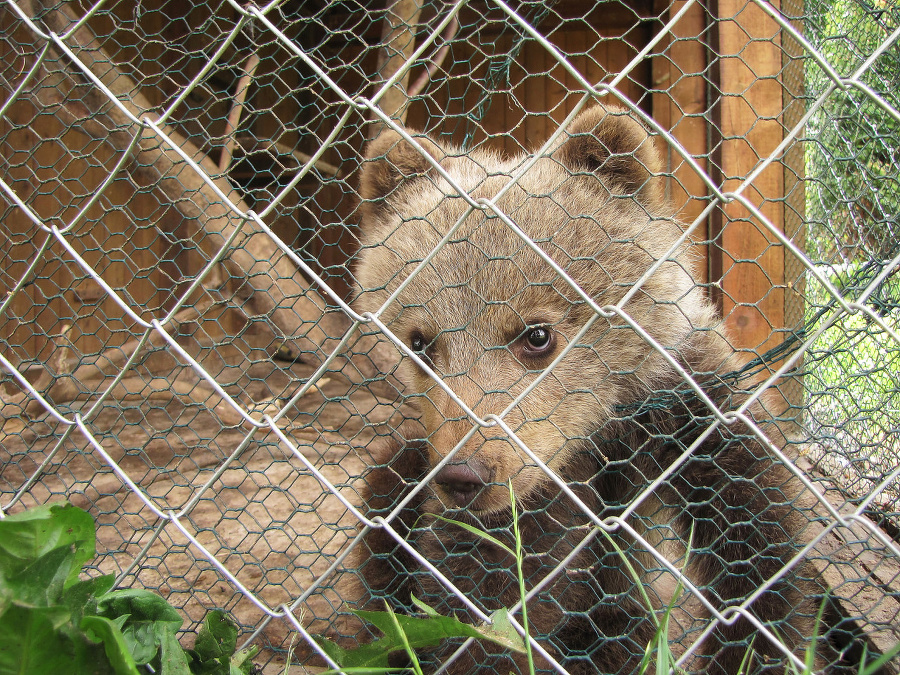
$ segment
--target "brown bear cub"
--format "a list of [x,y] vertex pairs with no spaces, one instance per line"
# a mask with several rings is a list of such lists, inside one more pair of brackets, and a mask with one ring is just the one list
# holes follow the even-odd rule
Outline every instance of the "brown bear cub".
[[[531,634],[537,637],[536,662],[540,672],[637,673],[668,604],[678,605],[668,628],[670,644],[689,670],[712,673],[785,672],[786,649],[801,657],[813,638],[823,589],[808,563],[789,564],[803,542],[807,518],[798,508],[800,483],[740,418],[723,424],[715,412],[734,410],[744,400],[727,375],[737,368],[712,306],[692,279],[692,264],[685,248],[675,245],[683,231],[666,210],[658,152],[644,127],[622,109],[594,107],[580,114],[546,156],[504,159],[484,150],[465,152],[411,132],[421,150],[389,130],[370,143],[361,176],[362,220],[358,310],[375,313],[418,360],[404,357],[398,372],[421,417],[372,449],[374,464],[361,482],[365,512],[386,518],[399,540],[383,527],[367,531],[356,559],[364,606],[382,610],[384,598],[398,611],[413,611],[412,594],[444,613],[480,620],[467,601],[485,614],[520,602],[515,562],[502,548],[447,520],[463,521],[512,546],[510,485],[518,502]],[[487,643],[444,646],[422,657],[428,668],[454,673],[525,673],[524,659]],[[678,569],[693,585],[676,594]],[[819,666],[829,660],[820,644]],[[777,646],[759,626],[780,638]]]

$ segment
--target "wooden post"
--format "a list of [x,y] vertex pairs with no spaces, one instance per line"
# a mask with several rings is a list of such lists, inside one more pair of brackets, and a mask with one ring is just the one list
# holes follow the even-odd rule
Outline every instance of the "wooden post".
[[[746,0],[709,0],[707,6],[693,5],[676,25],[653,61],[653,117],[668,130],[726,193],[737,188],[779,144],[803,116],[803,64],[795,57],[801,47],[783,34],[778,25],[756,5]],[[696,231],[695,241],[707,240],[707,267],[698,278],[710,282],[710,295],[719,306],[735,348],[745,351],[747,361],[781,343],[787,332],[796,330],[804,324],[804,266],[784,248],[772,233],[738,202],[719,207]],[[757,177],[743,194],[781,231],[802,248],[805,201],[803,186],[803,149],[796,144]],[[690,225],[708,204],[709,191],[700,176],[667,147],[668,169],[671,175],[669,194],[680,220]],[[802,408],[803,386],[798,378],[786,378],[777,385],[782,400],[772,412],[793,419]],[[667,3],[657,0],[656,11],[666,20],[684,7],[684,2]],[[800,15],[803,0],[779,0],[789,15]]]
[[[784,207],[784,232],[804,252],[806,239],[805,178],[805,155],[803,143],[794,143],[785,154],[783,165],[785,198]],[[806,103],[802,96],[805,88],[804,68],[805,61],[800,58],[804,48],[786,32],[782,40],[783,52],[782,80],[784,87],[784,106],[783,121],[785,130],[790,131],[798,124],[806,111]],[[785,258],[785,327],[790,331],[796,331],[803,327],[806,321],[805,284],[806,269],[800,260],[788,254]],[[796,422],[802,415],[805,392],[802,375],[795,375],[786,380],[780,388],[790,406],[787,417]],[[782,0],[782,7],[787,17],[803,17],[803,0]]]
[[[781,77],[782,63],[781,35],[778,24],[757,6],[744,0],[719,0],[713,3],[717,42],[719,99],[718,104],[719,166],[724,192],[735,190],[763,159],[769,156],[783,140],[782,114],[784,106]],[[785,286],[784,249],[770,232],[739,203],[731,202],[721,209],[722,224],[717,246],[711,250],[711,257],[719,256],[710,269],[721,269],[721,308],[736,347],[751,350],[747,358],[760,354],[782,342],[785,323],[784,292]],[[742,194],[780,230],[785,230],[783,165],[777,161],[765,169]],[[773,7],[779,8],[781,0],[773,0]]]
[[[672,134],[697,162],[701,169],[708,170],[708,128],[707,70],[708,56],[703,37],[707,27],[707,15],[703,6],[695,3],[673,28],[671,36],[653,61],[652,76],[652,113],[655,120]],[[666,159],[667,170],[673,176],[668,182],[668,196],[679,220],[690,226],[707,206],[708,190],[701,176],[668,144],[660,144],[660,149]],[[670,5],[666,2],[657,2],[657,13],[662,13],[668,5],[669,18],[679,12],[687,2],[677,0]],[[702,241],[708,237],[707,225],[700,225],[693,240]],[[707,266],[698,267],[698,282],[708,282]]]
[[[417,0],[389,0],[385,15],[381,49],[379,53],[377,90],[396,73],[412,55],[415,49],[415,35],[422,7]],[[410,77],[408,72],[382,97],[378,104],[384,113],[402,123],[405,122],[409,99],[407,92]],[[378,134],[381,125],[374,125],[369,133],[373,136]]]

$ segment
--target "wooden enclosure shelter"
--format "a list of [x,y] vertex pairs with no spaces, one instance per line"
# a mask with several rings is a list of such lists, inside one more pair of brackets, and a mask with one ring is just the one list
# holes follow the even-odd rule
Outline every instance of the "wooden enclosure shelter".
[[[692,4],[664,38],[618,82],[617,90],[669,131],[712,179],[731,191],[777,148],[802,111],[803,75],[790,39],[758,5],[724,1]],[[514,29],[495,6],[474,1],[460,11],[460,29],[441,68],[425,91],[408,103],[407,122],[413,128],[444,134],[457,143],[489,143],[510,154],[532,150],[555,129],[584,93],[580,84],[543,45]],[[246,89],[246,107],[228,176],[250,207],[278,193],[336,123],[339,100],[299,61],[266,36],[259,44],[240,34],[231,48],[228,67],[214,68],[174,111],[173,119],[198,149],[218,161],[225,143],[227,116],[243,74],[239,67],[253,53],[261,59]],[[696,230],[694,241],[706,242],[706,277],[740,346],[760,353],[774,345],[802,317],[802,301],[790,256],[739,203],[714,208]],[[150,309],[165,306],[201,264],[184,217],[155,190],[139,188],[121,172],[83,222],[97,246],[84,251],[89,260],[102,258],[107,281]],[[214,49],[237,12],[226,3],[211,18],[208,7],[198,6],[186,13],[168,1],[141,2],[139,17],[128,3],[115,3],[88,23],[116,65],[132,76],[153,105],[163,106],[192,80],[202,56]],[[26,100],[18,100],[1,121],[9,177],[17,185],[26,183],[36,212],[49,221],[63,223],[77,211],[76,203],[103,181],[114,157],[103,143]],[[284,200],[270,223],[273,230],[303,254],[347,298],[352,284],[346,266],[355,249],[355,170],[366,135],[355,118],[310,174]],[[558,0],[541,19],[539,29],[588,82],[610,83],[683,6],[684,2]],[[77,327],[71,338],[86,354],[127,339],[128,321],[110,331],[121,312],[92,281],[63,263],[13,303],[18,321],[4,324],[3,335],[21,348],[21,360],[45,358],[45,340],[70,322]],[[287,3],[282,14],[316,17],[314,25],[299,24],[293,40],[322,58],[342,89],[361,96],[373,93],[361,73],[375,73],[382,9],[345,3]],[[802,151],[792,150],[766,167],[744,194],[780,230],[794,235],[803,218]],[[680,219],[690,225],[710,203],[710,189],[670,146],[660,142],[668,156],[670,196]],[[7,279],[16,279],[29,258],[31,224],[19,209],[7,207]],[[485,91],[486,70],[515,48],[501,91]],[[14,83],[25,62],[4,42],[5,83]],[[10,12],[3,15],[4,31],[30,42]],[[227,333],[239,332],[244,319],[231,314],[216,323]],[[416,32],[420,36],[435,18],[426,6]],[[466,121],[479,104],[488,110],[481,120]],[[526,18],[537,5],[521,5]],[[411,80],[424,69],[412,69]]]
[[[196,624],[203,618],[198,606],[225,606],[253,638],[261,634],[284,653],[294,624],[331,626],[339,603],[328,586],[274,630],[273,611],[293,602],[338,560],[358,526],[338,495],[358,496],[353,482],[365,469],[367,445],[393,423],[397,401],[358,384],[393,365],[360,337],[362,358],[307,387],[350,323],[338,305],[354,295],[353,260],[358,248],[358,169],[376,121],[363,104],[456,5],[440,1],[288,0],[264,5],[211,0],[200,4],[161,0],[20,1],[0,7],[0,285],[0,356],[6,359],[0,432],[0,510],[65,497],[99,513],[102,566],[128,582],[160,590]],[[807,183],[804,142],[790,142],[810,104],[805,77],[809,55],[789,30],[805,11],[798,0],[470,0],[380,102],[387,115],[466,148],[485,145],[510,156],[536,150],[588,94],[584,81],[600,87],[600,101],[630,104],[660,131],[656,140],[666,160],[666,186],[676,217],[690,230],[700,275],[746,361],[762,356],[804,326],[808,261],[804,259]],[[844,540],[832,531],[809,556],[830,570],[850,624],[870,622],[871,645],[885,651],[898,641],[900,561],[854,510]],[[842,513],[856,509],[871,488],[867,509],[889,492],[871,455],[895,451],[896,427],[870,455],[838,468],[863,474],[854,496],[840,496]],[[810,391],[797,375],[775,384],[794,421],[809,402]],[[58,423],[22,380],[66,414],[89,416],[77,431]],[[899,521],[895,502],[877,522],[880,534]],[[151,122],[137,138],[129,116]],[[150,507],[189,523],[179,530]],[[822,440],[811,433],[796,443],[802,450]],[[409,23],[390,18],[401,6]],[[815,515],[831,526],[834,511]],[[84,65],[75,67],[61,43]],[[129,358],[127,377],[115,381]]]

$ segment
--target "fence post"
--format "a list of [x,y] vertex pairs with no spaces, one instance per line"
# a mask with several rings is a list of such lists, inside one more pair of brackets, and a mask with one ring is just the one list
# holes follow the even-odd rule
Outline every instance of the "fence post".
[[[806,252],[806,158],[803,143],[792,143],[785,154],[783,162],[784,188],[784,231],[794,244]],[[789,131],[799,124],[806,110],[805,87],[805,64],[803,47],[785,31],[782,41],[784,100],[783,122],[785,131]],[[800,259],[789,255],[785,259],[785,294],[784,298],[785,328],[793,333],[805,325],[806,305],[805,267]],[[787,379],[779,388],[790,406],[787,418],[798,422],[804,411],[805,390],[802,375],[798,374]],[[782,12],[789,19],[804,16],[804,0],[782,0]],[[800,29],[800,21],[793,20],[793,27]]]
[[[675,26],[660,51],[653,60],[652,72],[653,118],[664,128],[694,157],[701,169],[708,171],[709,105],[707,90],[708,47],[701,41],[708,28],[707,14],[703,5],[698,3],[693,5]],[[659,149],[665,154],[667,169],[673,177],[667,182],[669,202],[674,206],[679,221],[688,225],[698,218],[708,204],[708,189],[701,176],[682,160],[667,144]],[[687,0],[680,0],[670,3],[665,0],[657,0],[655,12],[668,20],[675,15],[687,4]],[[708,280],[708,265],[697,268],[699,282],[704,283]],[[694,238],[700,243],[707,238],[707,228],[701,225]]]
[[[782,121],[783,101],[781,34],[778,24],[749,0],[714,0],[711,4],[715,26],[713,47],[718,56],[718,81],[713,83],[719,91],[715,119],[719,138],[712,148],[725,192],[735,190],[760,162],[775,150],[784,137]],[[712,280],[720,282],[722,311],[736,347],[760,354],[781,343],[785,321],[784,293],[785,283],[784,250],[773,235],[740,204],[732,201],[717,213],[721,225],[714,224],[713,233],[717,238],[710,250]],[[785,221],[783,164],[774,163],[765,169],[743,193],[779,230],[784,231]],[[773,6],[780,8],[780,0],[775,0]]]

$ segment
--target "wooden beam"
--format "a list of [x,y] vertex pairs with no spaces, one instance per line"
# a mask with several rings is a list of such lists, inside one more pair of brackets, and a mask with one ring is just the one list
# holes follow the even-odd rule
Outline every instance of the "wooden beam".
[[[376,92],[399,71],[411,57],[415,49],[415,38],[419,23],[421,8],[417,0],[389,0],[384,16],[381,46],[379,53],[376,86]],[[407,92],[410,77],[408,70],[381,98],[378,105],[385,114],[401,123],[405,123],[409,99]],[[380,124],[370,128],[370,137],[376,136],[382,128]]]
[[[806,206],[805,191],[806,185],[804,144],[798,142],[791,145],[786,152],[783,161],[784,189],[784,232],[797,247],[806,252]],[[783,124],[787,133],[800,123],[806,111],[807,103],[803,96],[805,92],[805,67],[804,48],[786,31],[782,37]],[[785,328],[794,333],[805,326],[806,318],[806,268],[798,258],[788,253],[785,257],[785,277],[784,306]],[[793,375],[778,387],[790,405],[787,417],[794,421],[802,416],[805,397],[805,390],[802,375]],[[804,17],[804,0],[782,0],[782,10],[787,17]],[[794,28],[802,28],[801,21],[795,21]]]
[[[652,62],[652,116],[663,128],[667,129],[695,160],[702,170],[708,171],[708,141],[707,48],[703,41],[708,21],[703,5],[694,4],[674,27]],[[708,189],[700,173],[696,172],[671,145],[660,142],[659,146],[666,162],[666,170],[673,176],[668,182],[668,196],[679,220],[687,225],[692,224],[707,206]],[[686,5],[686,0],[677,0],[671,3],[660,0],[657,4],[657,13],[667,12],[663,17],[667,20],[678,13]],[[708,226],[701,224],[694,237],[695,242],[708,238]],[[708,280],[708,265],[698,266],[698,280],[704,283]]]
[[[778,24],[757,6],[741,0],[719,0],[714,4],[717,27],[718,87],[721,97],[718,103],[718,132],[721,140],[719,169],[725,192],[735,190],[783,140],[782,114],[784,106],[781,78],[782,62],[781,34]],[[717,254],[721,259],[721,308],[736,347],[760,354],[780,343],[785,322],[784,307],[784,250],[772,233],[738,202],[731,202],[722,208],[722,226]],[[775,162],[759,174],[743,194],[778,230],[784,231],[784,177],[782,163]],[[773,0],[773,7],[780,8],[780,0]]]

